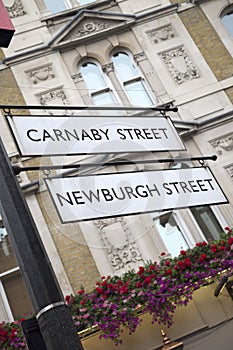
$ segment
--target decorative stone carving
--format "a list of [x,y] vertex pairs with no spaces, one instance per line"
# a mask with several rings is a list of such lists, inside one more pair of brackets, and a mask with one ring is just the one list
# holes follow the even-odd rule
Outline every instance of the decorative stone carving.
[[52,63],[50,64],[41,66],[35,69],[33,69],[25,72],[30,80],[32,80],[33,84],[37,84],[39,82],[47,80],[52,79],[56,76],[55,75],[53,71]]
[[141,61],[146,59],[146,56],[144,52],[140,52],[140,53],[134,55],[134,59],[137,63]]
[[69,103],[69,102],[65,93],[62,87],[60,87],[37,95],[39,98],[41,106],[42,105],[48,105],[52,102],[56,100],[58,100],[60,101],[55,104],[68,105]]
[[157,44],[157,43],[165,41],[176,36],[172,26],[170,23],[169,25],[165,25],[159,28],[153,29],[146,32],[149,37],[153,43]]
[[20,0],[14,0],[12,5],[10,6],[5,5],[6,8],[9,14],[10,18],[13,18],[25,15],[26,13],[22,4],[22,1]]
[[160,56],[165,63],[172,78],[177,84],[181,84],[187,81],[189,81],[198,78],[200,76],[197,69],[191,61],[186,52],[184,48],[182,46],[162,53],[161,52]]
[[212,147],[216,149],[218,155],[220,155],[224,153],[224,152],[228,152],[233,150],[233,133],[229,134],[224,136],[224,137],[217,139],[214,140],[210,142],[212,146]]
[[229,165],[231,166],[227,166],[225,169],[231,180],[233,181],[233,165]]
[[81,73],[77,73],[79,74],[72,75],[71,78],[72,78],[75,85],[82,81],[83,79]]
[[109,63],[102,66],[102,69],[104,73],[108,74],[112,71],[114,71],[114,66],[112,62]]
[[69,40],[73,40],[81,37],[86,36],[90,34],[99,32],[109,28],[115,25],[115,24],[110,21],[104,21],[102,22],[98,20],[92,20],[86,22],[80,26],[77,27],[69,36]]
[[[99,232],[103,246],[106,249],[109,260],[114,271],[118,271],[119,270],[127,267],[131,268],[130,264],[138,263],[139,261],[143,262],[142,256],[135,243],[130,240],[132,234],[126,223],[124,217],[115,218],[96,220],[95,223],[96,226],[99,230]],[[117,223],[123,231],[121,235],[124,235],[124,242],[119,246],[115,246],[111,241],[106,231],[106,228]]]

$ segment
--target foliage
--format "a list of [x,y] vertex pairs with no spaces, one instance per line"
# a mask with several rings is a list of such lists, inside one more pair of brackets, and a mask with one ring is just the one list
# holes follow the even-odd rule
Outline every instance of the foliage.
[[214,241],[210,243],[203,242],[197,243],[195,247],[186,251],[181,250],[179,256],[172,259],[166,258],[166,253],[161,253],[161,257],[165,256],[159,263],[155,262],[147,262],[144,266],[140,266],[138,271],[130,271],[121,276],[103,276],[101,280],[97,282],[95,287],[91,292],[87,293],[82,286],[75,296],[71,295],[66,297],[67,304],[73,316],[74,321],[79,329],[90,327],[97,324],[101,331],[101,338],[112,339],[116,344],[121,343],[120,335],[123,327],[127,328],[130,334],[134,333],[140,322],[140,313],[150,312],[152,319],[152,323],[156,322],[164,324],[169,327],[173,324],[173,314],[178,306],[187,305],[192,298],[193,292],[209,282],[220,278],[220,274],[224,272],[230,275],[233,267],[233,240],[230,227],[225,227],[226,231],[218,241]]
[[[141,313],[151,313],[152,323],[158,322],[169,326],[173,325],[173,316],[177,307],[187,305],[192,298],[193,292],[210,282],[220,280],[223,273],[230,276],[233,265],[233,238],[231,228],[225,227],[226,231],[219,240],[210,243],[198,242],[194,248],[180,251],[180,255],[172,259],[166,258],[166,254],[162,252],[160,263],[154,262],[147,262],[144,266],[140,266],[137,271],[132,270],[120,276],[103,276],[101,280],[97,282],[94,289],[90,292],[86,292],[82,286],[76,295],[66,296],[66,301],[78,330],[84,329],[96,325],[102,330],[100,338],[111,339],[117,344],[121,343],[121,334],[123,327],[128,329],[129,334],[133,334],[141,322],[140,317]],[[0,323],[0,349],[5,350],[25,350],[26,346],[20,326],[22,319],[17,321]]]
[[5,350],[16,350],[14,349],[21,350],[25,350],[26,348],[26,344],[24,340],[20,324],[24,319],[25,318],[22,318],[18,320],[13,322],[1,322],[0,325],[0,349]]

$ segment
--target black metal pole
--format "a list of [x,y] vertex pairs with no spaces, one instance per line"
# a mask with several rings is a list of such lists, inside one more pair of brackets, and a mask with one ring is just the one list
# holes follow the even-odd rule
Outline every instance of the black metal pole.
[[42,336],[46,345],[47,350],[79,350],[83,349],[70,313],[65,304],[64,299],[53,270],[32,216],[16,179],[2,142],[0,139],[0,212],[2,216],[3,222],[7,230],[22,274],[32,302]]

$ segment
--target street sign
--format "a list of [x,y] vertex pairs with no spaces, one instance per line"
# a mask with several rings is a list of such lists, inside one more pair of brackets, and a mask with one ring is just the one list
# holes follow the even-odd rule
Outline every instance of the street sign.
[[19,151],[22,156],[74,155],[137,152],[160,151],[174,151],[186,149],[177,132],[170,118],[165,116],[145,117],[110,117],[88,116],[17,116],[7,116],[7,120],[14,138],[18,147]]
[[61,220],[63,223],[113,217],[118,216],[129,215],[174,209],[213,204],[228,203],[228,201],[210,170],[207,166],[194,168],[158,170],[138,172],[113,173],[61,178],[62,177],[46,178],[45,181]]

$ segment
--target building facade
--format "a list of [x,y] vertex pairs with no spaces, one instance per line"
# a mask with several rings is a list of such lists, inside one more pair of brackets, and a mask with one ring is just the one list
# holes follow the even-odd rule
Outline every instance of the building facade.
[[[42,171],[22,173],[18,177],[64,295],[76,292],[82,284],[88,291],[102,275],[121,274],[149,260],[159,261],[161,252],[165,252],[167,257],[176,257],[180,250],[194,247],[197,242],[218,239],[225,226],[233,226],[233,192],[232,188],[233,174],[232,152],[233,148],[232,115],[233,91],[232,60],[233,46],[233,3],[229,0],[187,1],[149,0],[145,1],[129,0],[68,0],[50,1],[4,0],[5,5],[16,29],[10,48],[3,50],[0,68],[1,82],[1,105],[15,105],[40,106],[38,110],[13,110],[12,113],[38,115],[45,117],[49,114],[86,115],[93,116],[106,115],[106,111],[65,109],[69,106],[116,106],[112,114],[119,117],[141,115],[155,116],[159,114],[152,109],[166,105],[178,107],[178,112],[169,114],[186,147],[187,151],[140,154],[116,154],[80,156],[32,157],[21,158],[7,127],[3,113],[1,119],[1,135],[11,161],[22,166],[51,164],[83,163],[84,158],[91,162],[101,164],[97,173],[158,169],[158,164],[138,163],[134,161],[163,157],[190,157],[216,154],[218,158],[216,162],[209,161],[208,164],[229,200],[229,204],[203,206],[177,210],[96,220],[85,222],[62,224],[43,181],[46,175]],[[12,319],[22,311],[11,312],[10,293],[15,293],[10,285],[8,289],[5,279],[18,271],[17,262],[11,263],[1,270],[1,303],[0,318]],[[198,324],[197,329],[210,328],[231,320],[233,313],[232,301],[228,299],[220,306],[217,298],[219,316],[206,311],[198,313],[199,301],[196,306],[197,317],[205,319]],[[5,261],[11,256],[7,234],[2,224],[1,233],[1,259]],[[160,164],[159,168],[190,166],[202,166],[190,161],[185,163]],[[107,161],[130,159],[133,165],[125,166],[117,165],[107,166]],[[185,330],[174,332],[173,336],[177,338],[192,333],[192,325]],[[61,106],[61,110],[55,112],[50,106]],[[148,108],[143,115],[136,107]],[[159,346],[159,340],[153,347]],[[126,107],[122,111],[118,107]]]

